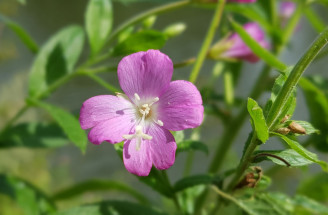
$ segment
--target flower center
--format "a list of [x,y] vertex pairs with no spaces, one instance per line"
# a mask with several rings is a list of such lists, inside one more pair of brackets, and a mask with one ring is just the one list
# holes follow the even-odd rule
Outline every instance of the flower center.
[[135,138],[137,139],[136,150],[140,150],[140,146],[142,141],[142,139],[147,140],[151,140],[152,138],[153,137],[145,133],[143,133],[143,129],[145,126],[146,121],[154,122],[155,123],[161,126],[163,126],[163,122],[161,120],[155,119],[157,117],[154,110],[153,104],[154,104],[159,101],[159,98],[157,97],[147,101],[146,103],[142,103],[140,97],[136,92],[134,95],[135,99],[136,109],[137,111],[136,116],[138,120],[137,121],[134,134],[124,135],[123,136],[124,139],[131,140]]

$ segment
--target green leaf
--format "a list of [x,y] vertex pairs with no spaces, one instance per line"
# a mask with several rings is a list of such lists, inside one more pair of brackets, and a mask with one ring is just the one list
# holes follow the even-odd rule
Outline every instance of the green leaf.
[[300,85],[304,93],[306,100],[307,105],[310,113],[311,122],[315,127],[321,131],[321,135],[314,135],[311,139],[315,147],[319,150],[323,151],[328,152],[328,133],[327,129],[328,125],[328,100],[324,92],[309,80],[303,77],[300,81]]
[[118,191],[121,193],[125,193],[130,195],[140,202],[140,203],[147,204],[149,203],[148,199],[145,196],[134,189],[120,182],[114,181],[102,180],[92,179],[94,180],[90,180],[77,184],[73,185],[73,186],[60,191],[53,195],[52,199],[57,201],[60,200],[64,200],[70,198],[75,197],[88,192],[100,191],[105,192],[112,191]]
[[81,53],[83,47],[84,41],[84,33],[82,28],[78,26],[71,26],[62,30],[49,39],[39,52],[32,66],[30,75],[29,80],[29,95],[32,97],[37,97],[43,92],[47,90],[49,86],[62,77],[73,72],[73,69]]
[[[266,150],[256,151],[254,156],[256,157],[257,155],[262,154],[271,154],[279,157],[283,159],[289,163],[290,165],[295,167],[308,165],[313,163],[314,162],[305,158],[293,149],[288,149],[286,150],[278,150],[272,151]],[[270,160],[275,163],[282,166],[286,166],[286,163],[276,158],[268,156],[260,156],[262,157],[258,157],[253,161],[255,162],[259,162],[263,160],[263,159],[268,160]]]
[[176,154],[186,151],[190,151],[195,150],[201,151],[207,154],[208,154],[208,146],[203,143],[199,141],[187,140],[186,140],[177,144],[177,149]]
[[26,46],[32,53],[37,53],[38,51],[38,46],[36,42],[33,39],[20,25],[6,17],[0,14],[0,22],[2,22],[12,30]]
[[[264,109],[264,115],[267,117],[268,114],[272,105],[275,101],[279,93],[286,81],[293,67],[289,67],[282,73],[284,74],[279,75],[277,79],[275,81],[274,85],[272,89],[271,96]],[[290,96],[287,102],[287,103],[281,112],[279,116],[277,121],[279,122],[287,115],[289,115],[289,118],[291,118],[293,114],[296,107],[296,90],[294,90],[293,94]]]
[[0,174],[0,193],[8,196],[14,200],[17,204],[24,212],[25,215],[46,214],[44,213],[56,211],[54,205],[45,194],[32,185],[25,181],[16,177],[3,174]]
[[149,186],[156,191],[165,196],[171,199],[174,193],[173,189],[170,184],[165,175],[164,171],[160,171],[154,168],[153,167],[149,175],[145,177],[137,177],[138,179],[139,180]]
[[183,141],[185,136],[184,135],[184,131],[182,130],[180,131],[174,131],[170,132],[172,133],[177,144]]
[[42,108],[47,111],[63,130],[68,137],[76,146],[80,148],[82,152],[85,152],[87,144],[87,137],[85,132],[81,129],[79,121],[70,113],[58,107],[39,101],[33,101],[34,104],[39,107]]
[[119,56],[126,55],[137,52],[141,51],[145,51],[149,49],[161,49],[165,44],[167,39],[166,36],[162,33],[158,31],[150,30],[147,30],[139,32],[132,34],[126,39],[115,47],[113,52],[112,55],[115,56]]
[[134,214],[147,215],[166,215],[163,213],[148,207],[134,203],[129,202],[125,201],[104,201],[106,202],[102,202],[95,204],[81,206],[64,211],[62,211],[49,214],[52,215],[130,215]]
[[293,140],[292,140],[285,136],[277,133],[272,132],[271,134],[275,135],[279,137],[285,141],[290,147],[302,156],[307,159],[311,161],[320,165],[324,171],[328,171],[328,164],[325,162],[318,159],[316,154],[313,153],[304,148],[304,147],[297,142]]
[[242,15],[243,16],[249,19],[258,23],[263,27],[264,27],[267,32],[270,32],[271,27],[270,23],[269,23],[265,13],[263,11],[257,4],[228,4],[225,6],[225,10],[231,12]]
[[247,33],[241,25],[236,22],[232,20],[231,21],[232,26],[237,33],[249,48],[260,58],[269,65],[273,67],[282,72],[283,71],[288,67],[278,59],[266,49],[264,48]]
[[26,4],[26,0],[17,0],[18,2],[24,5]]
[[32,122],[34,123],[22,123],[10,128],[3,133],[0,137],[0,147],[25,147],[38,148],[59,147],[64,145],[68,143],[68,141],[66,137],[58,125],[54,124],[50,124],[40,123]]
[[324,172],[315,175],[304,181],[302,181],[298,189],[297,193],[307,196],[315,200],[325,202],[328,200],[328,173]]
[[256,101],[250,98],[248,98],[247,108],[252,120],[252,125],[254,129],[256,132],[258,139],[261,140],[262,143],[264,143],[268,140],[269,136],[269,133],[263,113],[262,109],[261,108],[257,103]]
[[[173,189],[170,184],[167,178],[165,171],[160,171],[154,168],[152,168],[148,176],[144,177],[137,177],[138,180],[147,185],[159,193],[169,198],[171,198],[173,194]],[[122,160],[123,160],[123,149],[124,143],[122,142],[120,143],[114,144],[114,147],[117,153]]]
[[282,193],[272,193],[267,192],[263,193],[255,193],[255,195],[245,195],[237,198],[227,193],[222,192],[221,190],[215,189],[218,194],[225,199],[233,203],[248,214],[253,215],[264,215],[262,214],[271,215],[289,215],[293,214],[312,215],[328,215],[328,209],[327,207],[316,202],[315,201],[304,196],[297,195],[292,198]]
[[178,192],[186,189],[192,187],[199,185],[204,185],[213,184],[219,186],[221,186],[223,181],[222,182],[222,178],[216,175],[204,174],[202,175],[196,175],[188,177],[186,177],[180,180],[175,183],[174,188],[175,192]]
[[[320,134],[320,131],[318,129],[314,128],[314,126],[310,123],[305,121],[301,121],[291,120],[292,121],[288,121],[284,124],[288,124],[287,125],[293,122],[297,123],[298,124],[304,128],[306,132],[306,135],[315,134]],[[298,134],[294,133],[295,136],[298,136],[302,134]]]
[[317,202],[307,197],[299,195],[296,195],[293,200],[293,204],[295,205],[295,213],[293,214],[308,214],[323,215],[327,215],[328,213],[328,207]]
[[88,35],[89,41],[91,48],[92,56],[95,56],[103,47],[110,33],[112,28],[113,18],[113,13],[112,4],[110,0],[89,0],[85,17],[86,21],[86,30]]

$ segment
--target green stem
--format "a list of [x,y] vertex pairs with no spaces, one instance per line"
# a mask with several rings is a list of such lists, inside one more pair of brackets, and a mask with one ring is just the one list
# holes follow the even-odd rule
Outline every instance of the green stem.
[[224,89],[225,101],[228,106],[232,106],[234,102],[234,84],[232,71],[229,69],[224,72]]
[[178,200],[176,193],[173,193],[173,188],[168,177],[166,170],[160,171],[162,174],[162,178],[164,182],[165,183],[169,186],[172,191],[173,194],[172,199],[175,205],[177,210],[180,212],[181,212],[181,208],[179,203]]
[[25,104],[16,114],[11,120],[6,123],[5,127],[1,130],[0,134],[4,133],[4,132],[12,126],[14,122],[22,116],[26,111],[29,107],[29,105],[25,103]]
[[[224,133],[222,137],[219,142],[219,145],[216,151],[213,159],[211,163],[208,171],[212,173],[214,173],[218,171],[222,166],[226,155],[231,146],[236,135],[239,131],[242,126],[244,121],[248,115],[247,108],[247,104],[244,104],[241,109],[241,110],[237,116],[233,118],[226,128]],[[256,82],[250,95],[250,97],[256,100],[262,93],[265,89],[267,86],[268,77],[270,70],[270,68],[267,64],[263,69],[260,76],[259,77]]]
[[252,137],[249,144],[247,142],[247,147],[245,152],[238,166],[235,174],[233,178],[227,188],[228,191],[230,191],[236,186],[240,179],[243,175],[245,171],[248,167],[252,160],[252,155],[254,151],[259,144],[262,142],[257,139],[257,136],[255,132],[252,135]]
[[114,93],[119,92],[120,92],[120,90],[113,86],[109,84],[102,79],[96,75],[92,73],[85,73],[85,75],[86,75],[102,86],[108,90]]
[[[266,120],[269,130],[273,129],[277,121],[277,119],[286,104],[286,102],[289,98],[301,77],[306,69],[316,56],[319,52],[328,42],[328,28],[326,28],[324,32],[322,32],[312,44],[299,61],[291,72],[282,88],[279,93],[269,112],[268,116]],[[252,160],[252,155],[257,146],[261,143],[257,138],[256,133],[253,133],[252,139],[246,150],[242,159],[238,167],[235,175],[231,182],[228,186],[228,190],[232,190],[239,181],[245,171],[251,162]]]
[[328,42],[328,28],[326,28],[317,38],[312,44],[295,66],[291,72],[285,83],[279,93],[269,112],[267,119],[267,123],[269,130],[273,129],[282,110],[297,84],[301,77],[304,72],[309,65],[315,58],[320,51]]
[[189,80],[193,83],[196,81],[206,56],[215,34],[215,32],[218,27],[220,23],[225,3],[225,0],[219,0],[217,4],[216,10],[213,17],[212,21],[206,36],[202,46],[196,60],[196,62],[191,73]]
[[191,4],[192,1],[190,0],[182,0],[184,1],[180,1],[168,4],[152,9],[151,9],[136,16],[130,19],[121,25],[110,35],[106,44],[108,44],[114,40],[118,35],[129,27],[143,20],[148,17],[153,15],[157,15],[162,13],[177,9],[187,5]]

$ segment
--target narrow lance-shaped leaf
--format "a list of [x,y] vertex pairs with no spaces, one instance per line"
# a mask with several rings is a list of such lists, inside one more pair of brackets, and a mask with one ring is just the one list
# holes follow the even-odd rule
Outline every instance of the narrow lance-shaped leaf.
[[87,192],[102,191],[102,192],[107,191],[117,191],[121,193],[125,193],[128,194],[133,197],[141,203],[149,203],[146,197],[137,191],[130,187],[120,182],[116,181],[101,180],[97,180],[93,179],[95,180],[91,180],[80,183],[73,186],[60,191],[53,195],[52,199],[56,200],[64,200],[70,198],[75,197]]
[[29,80],[29,95],[34,98],[38,96],[48,89],[49,86],[56,81],[64,76],[73,72],[73,69],[81,53],[83,47],[84,39],[84,33],[82,28],[78,26],[70,26],[60,31],[47,41],[45,45],[43,45],[36,58],[32,66],[30,75]]
[[65,135],[61,129],[57,124],[33,123],[22,123],[10,128],[3,133],[0,137],[0,147],[21,147],[38,148],[59,147],[64,145],[69,142]]
[[[270,160],[275,163],[282,166],[286,166],[286,163],[279,159],[271,156],[267,156],[264,154],[270,154],[281,158],[288,162],[289,165],[293,167],[303,166],[308,165],[313,163],[312,161],[305,158],[294,150],[292,149],[286,149],[288,150],[276,151],[256,151],[254,157],[256,157],[257,158],[253,161],[256,162],[254,163],[259,162],[264,159],[266,160]],[[264,156],[259,156],[259,155],[263,155]]]
[[305,195],[309,197],[318,201],[325,202],[328,200],[328,182],[327,184],[328,178],[328,173],[324,172],[320,172],[320,173],[314,175],[304,181],[301,182],[299,187],[298,188],[297,193],[300,194]]
[[268,128],[266,124],[262,109],[261,108],[257,103],[256,101],[250,98],[248,98],[247,108],[252,120],[252,125],[256,133],[259,140],[263,143],[265,143],[269,137],[269,133]]
[[231,12],[239,14],[249,19],[258,23],[269,33],[271,28],[270,23],[269,23],[265,13],[262,8],[261,8],[256,4],[228,4],[225,6],[225,10]]
[[187,151],[196,150],[204,152],[204,153],[208,154],[208,146],[203,143],[199,141],[187,140],[186,140],[177,144],[177,149],[176,154],[181,153],[179,152]]
[[60,108],[50,104],[39,101],[30,101],[37,106],[42,108],[48,112],[52,117],[60,126],[66,134],[71,141],[78,147],[80,148],[82,152],[85,152],[87,143],[87,140],[86,133],[81,129],[79,121],[70,113]]
[[312,124],[322,133],[311,137],[313,144],[319,150],[327,152],[328,150],[328,134],[327,130],[328,124],[328,100],[324,92],[310,81],[306,78],[303,77],[300,81],[300,85],[304,93],[310,114]]
[[325,162],[318,159],[316,154],[313,153],[304,148],[304,147],[297,142],[293,140],[292,140],[285,136],[277,133],[272,132],[272,134],[277,136],[284,140],[289,146],[291,148],[305,158],[315,163],[319,164],[322,168],[323,170],[328,172],[328,164]]
[[37,53],[38,51],[38,46],[36,42],[33,39],[20,25],[6,17],[0,14],[0,22],[2,22],[10,28],[20,39],[32,53]]
[[220,186],[223,181],[222,182],[222,178],[216,175],[205,174],[203,175],[196,175],[188,177],[186,177],[180,180],[175,183],[174,188],[175,192],[178,192],[191,187],[199,185],[206,185],[211,184],[215,185]]
[[[291,123],[295,123],[303,128],[304,128],[305,132],[305,135],[318,134],[320,134],[320,131],[314,127],[311,123],[305,121],[301,121],[291,120],[284,123],[286,125],[290,125]],[[303,134],[295,133],[289,133],[292,134],[296,136],[302,135]]]
[[134,214],[151,215],[167,215],[163,213],[149,207],[142,205],[126,201],[105,201],[103,202],[96,203],[94,204],[90,204],[73,208],[63,211],[52,213],[49,215],[130,215]]
[[297,195],[293,197],[290,197],[282,193],[264,192],[266,193],[257,193],[251,196],[248,195],[235,197],[216,188],[214,189],[220,196],[229,201],[233,203],[242,210],[251,215],[261,215],[265,214],[270,215],[280,215],[303,214],[307,214],[328,215],[328,208],[325,206],[318,203],[313,200],[301,195]]
[[46,214],[55,211],[55,206],[45,194],[35,187],[29,183],[21,179],[16,177],[3,174],[0,174],[0,193],[8,196],[16,202],[19,207],[23,210],[25,215]]
[[282,72],[283,71],[288,67],[283,63],[267,50],[264,48],[253,39],[243,28],[243,27],[236,22],[232,20],[231,21],[232,26],[242,39],[253,52],[260,58],[268,64],[273,67]]
[[86,28],[92,53],[93,56],[97,54],[103,47],[110,33],[112,28],[113,18],[113,13],[112,4],[110,0],[89,0],[85,17],[86,21]]
[[[285,83],[293,67],[291,67],[293,66],[289,67],[282,73],[284,74],[279,75],[277,79],[276,79],[271,92],[271,96],[264,109],[264,115],[267,116],[273,103],[275,102],[276,98],[279,93],[281,89]],[[293,114],[296,107],[296,91],[295,89],[293,93],[290,97],[287,102],[287,103],[284,108],[281,112],[278,118],[279,123],[286,115],[289,115],[289,118],[291,118]]]
[[113,51],[112,56],[116,56],[127,55],[136,52],[141,51],[145,51],[149,49],[161,49],[165,44],[167,39],[165,35],[161,32],[152,30],[147,30],[139,32],[132,34],[127,38],[116,46]]

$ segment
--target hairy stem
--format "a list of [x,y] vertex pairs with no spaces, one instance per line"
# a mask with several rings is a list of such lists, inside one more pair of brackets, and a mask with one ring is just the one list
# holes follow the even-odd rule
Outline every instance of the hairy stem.
[[[316,39],[298,62],[290,74],[278,95],[269,112],[268,116],[266,120],[269,130],[270,130],[274,127],[278,117],[283,109],[293,90],[296,86],[303,73],[319,52],[328,42],[328,27]],[[253,133],[252,139],[246,150],[242,159],[238,167],[235,175],[231,182],[228,186],[228,190],[232,190],[236,184],[237,184],[252,160],[252,155],[257,146],[261,143],[257,138],[256,133]]]
[[320,51],[328,42],[328,28],[326,28],[317,38],[312,44],[295,66],[291,72],[285,83],[279,93],[269,112],[267,119],[267,123],[269,130],[273,129],[277,122],[277,120],[282,110],[293,91],[300,79],[302,75],[311,62],[312,62]]
[[205,59],[209,48],[211,44],[215,34],[216,30],[218,27],[220,23],[225,3],[225,0],[219,0],[210,26],[206,36],[199,53],[196,60],[195,64],[189,78],[189,81],[193,83],[196,81],[199,74],[201,68]]

